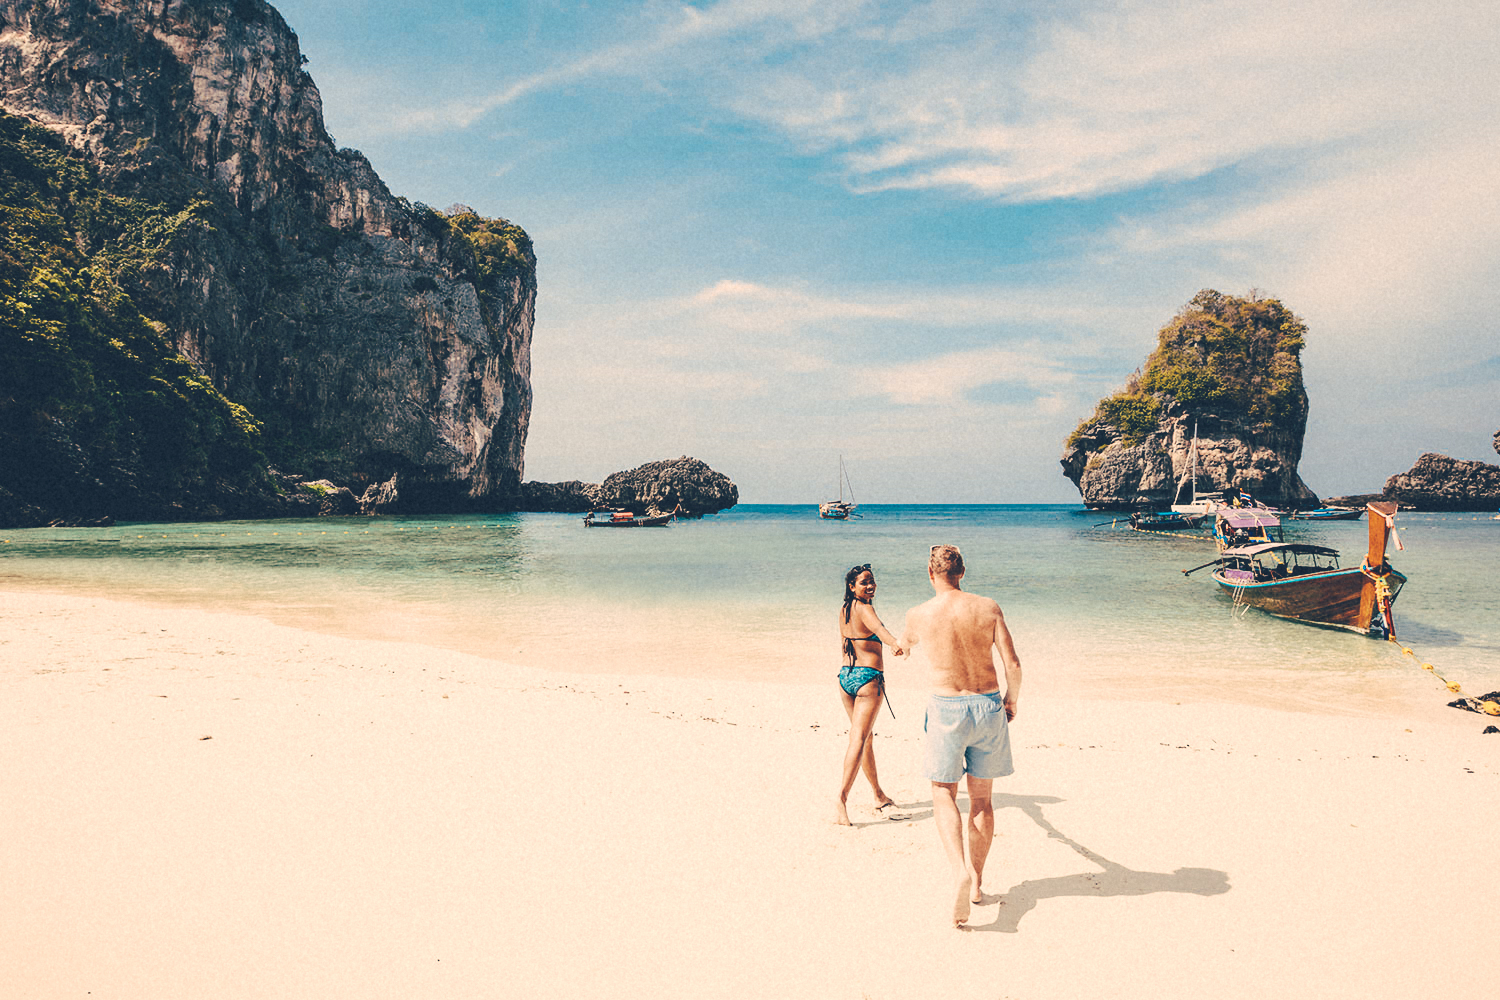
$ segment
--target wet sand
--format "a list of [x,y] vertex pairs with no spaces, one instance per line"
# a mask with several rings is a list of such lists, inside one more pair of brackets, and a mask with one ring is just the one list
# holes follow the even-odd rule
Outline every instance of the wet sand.
[[1500,937],[1493,849],[1500,776],[1500,736],[1480,736],[1485,720],[1447,708],[1428,677],[1413,672],[1407,700],[1351,701],[1347,710],[1287,712],[1144,689],[1132,700],[1092,698],[1049,680],[1067,667],[1031,658],[1013,739],[1018,773],[996,783],[997,838],[968,931],[951,928],[952,890],[921,772],[921,678],[892,671],[895,718],[877,723],[881,780],[910,818],[879,820],[863,777],[851,796],[852,829],[831,823],[847,727],[833,685],[776,684],[524,668],[419,644],[348,640],[229,614],[69,595],[0,591],[0,889],[13,917],[0,932],[0,968],[16,997],[385,997],[616,996],[833,997],[1482,997],[1494,992],[1484,957]]

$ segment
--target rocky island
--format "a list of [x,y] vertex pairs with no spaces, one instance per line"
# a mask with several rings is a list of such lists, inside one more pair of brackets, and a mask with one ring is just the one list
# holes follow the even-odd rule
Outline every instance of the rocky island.
[[1219,491],[1233,484],[1266,503],[1295,507],[1315,505],[1318,499],[1298,475],[1308,409],[1300,358],[1307,327],[1278,300],[1253,293],[1241,298],[1209,289],[1201,291],[1159,332],[1157,346],[1143,367],[1129,377],[1123,390],[1101,400],[1067,440],[1061,462],[1063,473],[1077,486],[1087,507],[1103,510],[1134,510],[1188,501],[1194,492]]
[[1500,465],[1455,459],[1438,453],[1425,453],[1418,458],[1409,471],[1388,477],[1381,495],[1383,499],[1392,500],[1415,509],[1435,511],[1490,511],[1500,508]]
[[[1381,492],[1328,498],[1330,503],[1357,506],[1372,500],[1396,501],[1402,508],[1436,511],[1489,511],[1500,508],[1500,465],[1455,459],[1446,455],[1428,452],[1421,455],[1407,472],[1393,475],[1387,479]],[[1500,452],[1500,430],[1492,438],[1495,451]]]
[[684,516],[695,517],[728,509],[738,502],[737,485],[698,459],[683,456],[678,459],[650,462],[631,470],[614,473],[599,484],[571,481],[560,483],[528,482],[523,484],[518,509],[528,511],[573,513],[612,508],[635,508],[645,512],[665,513],[677,510]]
[[107,518],[166,520],[297,515],[344,489],[379,507],[384,496],[411,513],[504,509],[519,496],[531,401],[530,351],[536,291],[535,256],[525,231],[458,205],[444,212],[392,195],[361,153],[337,148],[323,126],[321,100],[292,30],[264,0],[72,0],[0,6],[0,418],[0,524],[22,525]]

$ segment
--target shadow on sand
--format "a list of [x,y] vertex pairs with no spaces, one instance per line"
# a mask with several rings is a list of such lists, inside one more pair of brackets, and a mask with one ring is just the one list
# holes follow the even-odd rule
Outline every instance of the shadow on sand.
[[1230,890],[1228,873],[1214,869],[1180,868],[1171,873],[1136,871],[1107,859],[1063,834],[1043,815],[1042,806],[1062,802],[1059,798],[1048,796],[1026,796],[997,793],[992,796],[996,812],[1013,807],[1023,812],[1052,838],[1062,842],[1103,871],[1020,882],[1001,895],[985,894],[983,904],[1001,903],[996,918],[991,924],[968,927],[973,931],[1017,933],[1021,919],[1044,899],[1072,896],[1087,897],[1136,896],[1164,892],[1190,893],[1206,896],[1223,894]]

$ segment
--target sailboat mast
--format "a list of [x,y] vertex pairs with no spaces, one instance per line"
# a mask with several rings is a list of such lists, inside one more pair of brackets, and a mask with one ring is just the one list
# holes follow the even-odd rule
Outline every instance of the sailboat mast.
[[1195,419],[1194,426],[1193,437],[1190,448],[1191,454],[1192,501],[1195,505],[1198,501],[1197,494],[1197,449],[1196,445],[1197,437],[1197,422]]

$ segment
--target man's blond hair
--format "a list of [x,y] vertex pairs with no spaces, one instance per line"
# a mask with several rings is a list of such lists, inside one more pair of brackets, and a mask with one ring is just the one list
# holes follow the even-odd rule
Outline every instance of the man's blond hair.
[[962,576],[965,571],[962,555],[957,547],[950,545],[937,545],[932,548],[929,561],[929,572],[934,576],[939,576],[955,579]]

